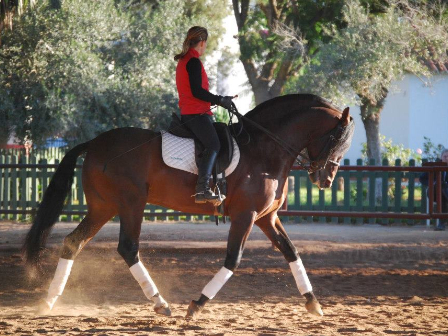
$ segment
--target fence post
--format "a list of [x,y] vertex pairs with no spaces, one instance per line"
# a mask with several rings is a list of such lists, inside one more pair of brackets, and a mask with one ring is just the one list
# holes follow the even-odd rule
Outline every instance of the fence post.
[[[294,182],[294,209],[296,210],[300,210],[300,206],[301,202],[300,197],[301,197],[300,193],[301,189],[301,184],[300,179],[301,171],[297,170],[293,170]],[[298,216],[296,219],[297,222],[300,223],[302,222],[302,217]]]
[[[23,212],[21,217],[22,221],[26,218],[26,214],[25,212],[26,208],[27,194],[29,189],[27,185],[27,168],[19,168],[20,176],[19,182],[20,188],[20,207]],[[26,164],[26,160],[25,156],[22,156],[19,163]]]
[[[363,208],[363,171],[357,171],[356,174],[356,186],[357,190],[356,205],[356,211],[362,212]],[[363,222],[363,218],[361,217],[357,217],[356,219],[356,223],[358,224],[362,224]],[[357,162],[357,166],[362,166],[363,164],[362,159],[358,159]]]
[[[402,194],[402,187],[401,189],[402,181],[402,174],[404,174],[400,171],[401,172],[395,172],[395,179],[394,206],[394,212],[401,212]],[[401,162],[400,158],[395,160],[395,164],[396,168],[401,166]]]
[[[372,171],[371,171],[369,172],[368,173],[368,181],[369,181],[368,189],[369,195],[368,193],[369,211],[371,212],[375,212],[376,206],[376,172]],[[375,159],[370,159],[369,164],[370,166],[374,166],[377,164],[376,163]],[[370,224],[374,224],[376,222],[376,218],[369,218],[369,222]]]
[[46,166],[48,163],[47,159],[42,159],[41,162],[42,165],[44,165],[41,172],[42,179],[41,186],[41,193],[39,198],[39,202],[42,202],[43,196],[48,186],[48,177],[49,175],[48,170]]
[[[11,170],[11,201],[10,203],[11,209],[16,210],[17,208],[17,203],[19,195],[18,189],[18,185],[17,180],[18,180],[17,173],[17,169],[13,168]],[[18,164],[18,159],[17,155],[13,155],[15,156],[12,156],[12,164]],[[18,214],[14,214],[13,216],[12,214],[12,218],[17,221],[18,217]]]
[[[409,172],[408,179],[408,213],[414,213],[415,211],[415,173],[413,172]],[[410,167],[414,167],[415,165],[415,161],[416,160],[412,159],[408,162]],[[414,225],[416,220],[410,219],[409,218],[408,223],[410,225]]]
[[[324,211],[325,209],[325,190],[320,190],[319,188],[319,210]],[[320,222],[326,222],[326,217],[319,217],[318,220]]]
[[[387,212],[388,210],[388,185],[389,181],[388,180],[389,176],[389,172],[383,172],[382,175],[382,193],[381,206],[382,212]],[[384,218],[381,220],[382,224],[388,224],[389,220],[390,219]],[[389,163],[387,159],[383,159],[383,166],[389,166]]]
[[[33,211],[36,208],[38,196],[38,192],[37,187],[38,185],[37,168],[35,167],[31,169],[31,197],[29,205]],[[31,164],[36,164],[37,160],[36,161],[36,156],[33,155],[31,158]]]
[[[343,210],[346,211],[350,211],[350,171],[343,171],[344,185],[344,195]],[[344,223],[349,224],[347,223],[351,223],[351,218],[349,217],[344,217]],[[350,161],[348,159],[344,159],[344,163],[345,167],[350,165]]]
[[[306,179],[307,197],[306,208],[310,210],[314,209],[313,208],[312,193],[312,184],[309,178]],[[311,216],[312,217],[307,217],[305,218],[307,222],[313,222],[313,217]]]
[[[333,211],[337,209],[337,198],[338,180],[338,176],[339,174],[337,173],[334,179],[331,190],[331,207]],[[338,218],[336,217],[331,217],[331,222],[334,223],[338,223]]]

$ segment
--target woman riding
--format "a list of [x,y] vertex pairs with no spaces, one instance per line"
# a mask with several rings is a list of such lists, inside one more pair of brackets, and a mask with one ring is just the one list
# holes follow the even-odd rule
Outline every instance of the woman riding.
[[195,202],[200,203],[210,202],[215,203],[220,197],[214,194],[209,185],[213,167],[218,153],[220,149],[220,142],[214,127],[211,109],[211,105],[218,105],[227,109],[231,109],[232,97],[215,95],[209,92],[209,84],[207,75],[199,57],[204,54],[207,44],[208,33],[206,28],[198,26],[194,26],[188,30],[187,36],[183,43],[182,52],[176,55],[173,60],[179,61],[176,70],[176,82],[179,98],[179,104],[182,122],[191,130],[205,148],[198,166],[198,179],[196,187]]

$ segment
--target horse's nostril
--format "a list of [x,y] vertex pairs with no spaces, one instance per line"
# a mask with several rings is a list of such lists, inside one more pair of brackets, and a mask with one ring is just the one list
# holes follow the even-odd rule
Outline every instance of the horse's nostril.
[[325,187],[327,188],[331,187],[332,183],[332,181],[330,180],[326,180],[325,183]]

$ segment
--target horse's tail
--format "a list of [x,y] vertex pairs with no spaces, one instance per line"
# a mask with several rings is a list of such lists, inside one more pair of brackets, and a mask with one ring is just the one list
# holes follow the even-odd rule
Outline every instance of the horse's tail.
[[22,250],[24,259],[28,265],[34,268],[38,266],[41,252],[45,245],[48,236],[53,226],[57,220],[63,208],[65,199],[71,188],[73,180],[75,168],[78,156],[87,150],[89,142],[78,145],[72,149],[64,156],[52,178],[49,185],[44,194],[42,202],[40,204],[32,225],[26,237]]

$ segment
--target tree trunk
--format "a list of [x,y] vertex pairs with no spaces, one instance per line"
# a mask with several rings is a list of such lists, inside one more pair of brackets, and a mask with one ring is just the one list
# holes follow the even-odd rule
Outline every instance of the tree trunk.
[[[380,114],[383,109],[385,101],[385,97],[381,99],[374,106],[368,99],[364,98],[361,99],[362,103],[361,108],[361,117],[365,128],[367,141],[367,154],[368,160],[374,159],[376,165],[382,165],[381,154],[381,148],[379,128],[380,118]],[[375,182],[375,198],[378,204],[381,204],[382,194],[382,179],[377,178]]]
[[[287,57],[280,59],[276,58],[277,48],[274,41],[268,48],[268,52],[264,62],[256,62],[242,52],[240,56],[240,61],[242,62],[254,95],[256,106],[281,94],[287,81],[295,71],[292,66],[292,60]],[[240,50],[250,48],[251,45],[244,35],[245,28],[248,16],[250,0],[232,0],[235,17],[240,35],[238,39],[240,46]],[[276,24],[279,19],[281,5],[274,1],[270,1],[268,5],[258,4],[263,11],[268,22],[269,31],[273,31]]]
[[381,147],[379,130],[380,116],[381,112],[383,109],[385,101],[385,97],[378,101],[376,105],[372,105],[370,101],[366,99],[362,99],[361,112],[361,117],[365,128],[367,141],[367,156],[369,160],[374,159],[376,164],[377,165],[381,165]]
[[380,116],[376,114],[371,114],[363,120],[364,125],[366,134],[367,142],[367,154],[368,160],[374,159],[376,165],[381,165],[381,147],[379,135],[379,124]]

